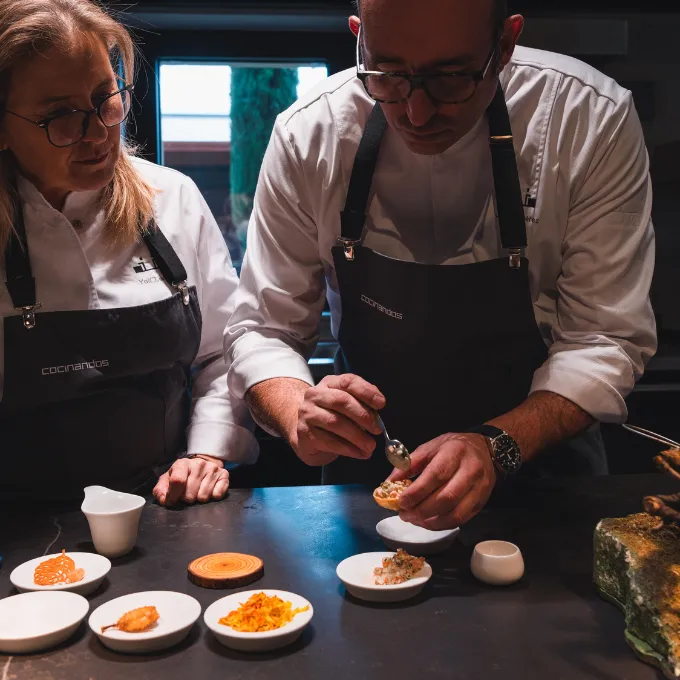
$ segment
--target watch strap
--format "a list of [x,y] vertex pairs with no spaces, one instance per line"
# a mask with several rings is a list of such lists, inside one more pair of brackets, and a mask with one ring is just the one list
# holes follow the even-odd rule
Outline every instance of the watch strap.
[[492,439],[501,435],[505,434],[505,432],[499,428],[489,424],[481,424],[469,430],[474,433],[478,433],[483,435]]

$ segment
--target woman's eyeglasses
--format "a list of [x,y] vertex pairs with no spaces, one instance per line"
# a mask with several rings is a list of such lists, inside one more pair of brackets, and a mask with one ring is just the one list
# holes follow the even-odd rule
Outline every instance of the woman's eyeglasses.
[[36,121],[9,110],[4,111],[32,123],[45,130],[48,140],[53,146],[61,148],[71,146],[81,141],[86,135],[91,115],[96,115],[105,127],[110,128],[115,127],[124,122],[130,113],[133,85],[129,85],[104,97],[97,106],[89,110],[82,110],[74,109]]

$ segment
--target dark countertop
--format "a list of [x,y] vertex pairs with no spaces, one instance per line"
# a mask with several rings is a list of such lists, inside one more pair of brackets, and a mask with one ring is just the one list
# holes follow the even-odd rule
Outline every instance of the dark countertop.
[[[186,566],[196,556],[219,551],[249,552],[265,559],[265,577],[250,588],[281,588],[306,596],[316,608],[313,622],[296,644],[279,652],[249,655],[231,651],[218,644],[200,619],[187,640],[176,649],[144,657],[118,655],[103,648],[84,623],[74,638],[58,649],[33,656],[0,657],[0,680],[106,680],[118,678],[185,680],[297,678],[454,679],[547,679],[648,680],[661,677],[655,670],[639,662],[624,642],[622,614],[599,598],[592,584],[592,532],[599,518],[638,512],[643,494],[670,492],[678,485],[662,475],[620,476],[585,480],[535,482],[502,491],[461,533],[460,540],[445,554],[429,558],[435,576],[418,598],[401,604],[379,605],[364,603],[347,596],[334,571],[338,562],[354,553],[385,549],[375,530],[375,523],[389,514],[374,503],[369,489],[358,487],[301,487],[234,491],[221,503],[169,511],[152,504],[144,509],[137,547],[133,553],[117,560],[102,588],[90,598],[91,611],[105,601],[139,590],[168,589],[191,594],[205,607],[231,591],[210,591],[192,585],[186,577]],[[92,549],[86,520],[78,510],[8,510],[0,508],[0,552],[5,557],[0,573],[0,597],[15,594],[8,577],[13,567],[46,551]],[[523,581],[506,589],[484,586],[471,576],[468,562],[475,542],[489,538],[512,540],[522,548],[527,569]]]

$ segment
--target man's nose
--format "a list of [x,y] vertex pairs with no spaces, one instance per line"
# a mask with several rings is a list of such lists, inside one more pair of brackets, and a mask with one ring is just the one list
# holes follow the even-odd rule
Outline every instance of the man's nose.
[[424,89],[419,88],[414,90],[411,96],[407,101],[407,114],[411,124],[415,127],[424,127],[437,112],[437,108]]

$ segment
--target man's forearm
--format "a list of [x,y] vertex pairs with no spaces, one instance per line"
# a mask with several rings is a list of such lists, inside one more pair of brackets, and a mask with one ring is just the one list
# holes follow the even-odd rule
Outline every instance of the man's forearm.
[[269,433],[288,439],[296,427],[299,407],[303,400],[305,392],[311,387],[308,383],[294,378],[273,378],[254,385],[245,395],[245,400],[256,422]]
[[531,460],[543,450],[559,443],[582,432],[594,423],[594,419],[586,412],[568,399],[552,392],[540,391],[532,394],[519,406],[511,411],[488,422],[506,431],[517,441],[524,461]]

